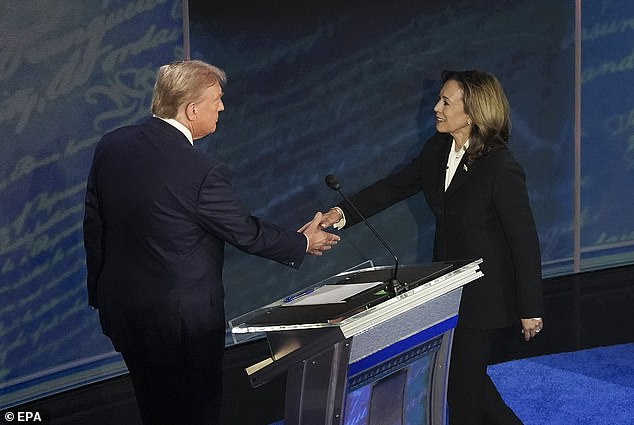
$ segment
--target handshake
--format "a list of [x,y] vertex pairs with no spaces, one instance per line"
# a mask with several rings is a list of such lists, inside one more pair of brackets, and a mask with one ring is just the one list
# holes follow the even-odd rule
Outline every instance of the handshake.
[[332,248],[341,238],[337,235],[322,230],[327,228],[338,222],[343,217],[339,209],[331,209],[325,213],[317,212],[311,221],[310,221],[297,230],[308,238],[308,245],[307,252],[312,255],[321,256],[323,252]]

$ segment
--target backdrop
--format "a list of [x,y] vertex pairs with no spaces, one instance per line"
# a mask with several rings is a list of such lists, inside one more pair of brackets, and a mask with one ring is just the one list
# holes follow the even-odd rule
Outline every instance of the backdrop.
[[[634,263],[634,35],[634,3],[621,1],[582,2],[581,80],[575,80],[575,2],[550,0],[462,1],[375,1],[195,0],[190,7],[191,55],[226,69],[229,79],[217,133],[199,142],[198,148],[221,159],[232,169],[236,190],[256,215],[294,229],[341,199],[322,182],[327,173],[337,174],[347,195],[388,174],[417,154],[434,129],[434,111],[442,69],[482,68],[495,74],[504,85],[512,107],[513,128],[511,148],[524,167],[541,242],[545,276],[573,273],[574,232],[581,234],[581,270],[588,270]],[[25,0],[0,2],[0,300],[0,408],[125,371],[124,365],[100,330],[96,313],[87,307],[81,225],[85,184],[95,143],[105,131],[147,117],[156,70],[161,64],[185,57],[181,0]],[[308,258],[299,272],[229,249],[225,269],[227,318],[234,317],[371,258],[376,264],[391,264],[389,255],[366,228],[360,226],[341,232],[344,241],[322,258]],[[433,220],[421,196],[415,196],[370,219],[405,264],[430,261]],[[581,87],[581,129],[580,186],[575,186],[575,83]],[[581,214],[575,219],[575,191],[581,194]]]
[[[192,54],[225,68],[229,77],[218,131],[203,142],[201,148],[225,161],[233,169],[236,187],[256,214],[294,228],[341,199],[323,184],[323,177],[334,172],[348,195],[395,170],[416,155],[434,131],[433,107],[437,100],[442,70],[482,68],[496,75],[505,88],[512,110],[513,129],[510,147],[524,167],[541,243],[544,277],[574,272],[575,230],[581,234],[581,271],[620,265],[634,262],[634,83],[633,5],[622,1],[582,2],[582,79],[575,81],[575,2],[509,0],[494,3],[475,0],[453,1],[321,1],[263,1],[256,4],[235,0],[216,3],[192,2]],[[380,264],[391,264],[390,256],[368,229],[361,225],[341,233],[343,241],[324,258],[310,259],[299,273],[232,251],[228,258],[226,272],[228,316],[233,316],[370,258]],[[369,219],[405,264],[430,261],[434,220],[420,194]],[[575,83],[581,88],[581,174],[575,186]],[[580,191],[581,212],[575,216],[574,201]]]
[[20,1],[0,0],[0,190],[0,362],[0,409],[8,405],[126,371],[109,340],[101,334],[97,313],[87,306],[85,258],[81,231],[86,180],[95,143],[103,133],[116,127],[136,122],[148,114],[156,70],[163,63],[183,57],[182,2],[163,0],[83,0],[36,0]]

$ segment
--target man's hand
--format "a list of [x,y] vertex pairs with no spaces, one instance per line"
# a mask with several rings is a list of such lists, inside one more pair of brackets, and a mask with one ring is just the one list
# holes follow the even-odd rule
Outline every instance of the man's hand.
[[322,230],[323,226],[322,224],[324,215],[320,212],[317,212],[314,217],[313,220],[307,223],[297,231],[300,232],[307,236],[309,242],[307,251],[309,254],[318,256],[322,255],[324,251],[331,249],[341,238],[337,235],[329,233]]

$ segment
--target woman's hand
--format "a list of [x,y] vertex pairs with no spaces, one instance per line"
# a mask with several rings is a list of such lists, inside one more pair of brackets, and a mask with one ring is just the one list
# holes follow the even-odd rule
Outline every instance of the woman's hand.
[[529,340],[537,335],[543,328],[543,322],[542,318],[531,318],[527,319],[521,319],[522,328],[522,332],[524,336],[525,341],[529,341]]

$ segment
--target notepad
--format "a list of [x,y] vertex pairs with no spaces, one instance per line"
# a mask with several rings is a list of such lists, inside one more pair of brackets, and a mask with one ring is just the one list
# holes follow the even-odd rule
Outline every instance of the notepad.
[[344,303],[346,299],[351,297],[371,288],[381,285],[383,285],[383,282],[368,282],[366,283],[329,285],[325,285],[314,290],[304,295],[301,295],[288,302],[282,303],[282,306],[293,306],[310,305],[331,304]]

